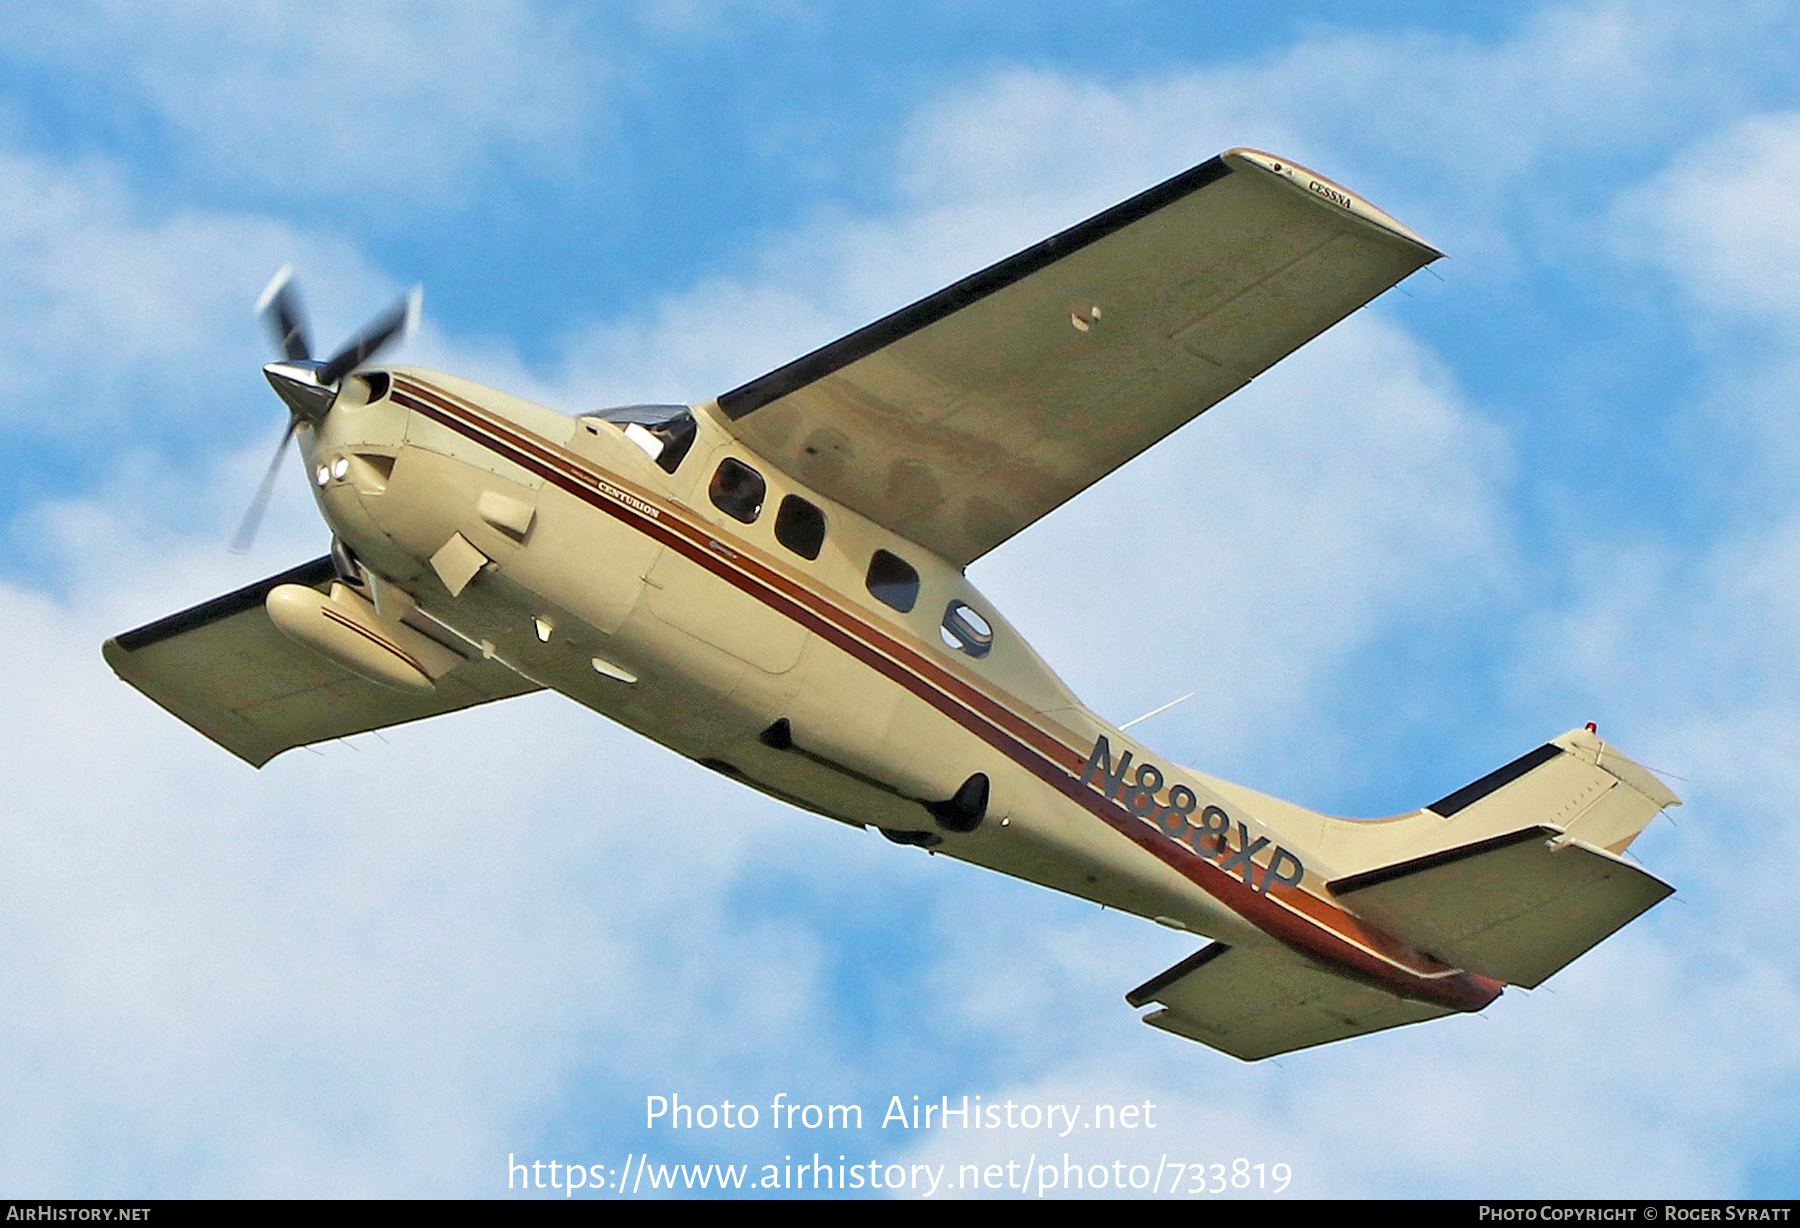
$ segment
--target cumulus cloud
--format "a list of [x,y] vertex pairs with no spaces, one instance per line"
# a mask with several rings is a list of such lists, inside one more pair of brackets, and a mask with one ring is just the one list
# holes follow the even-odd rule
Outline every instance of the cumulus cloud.
[[1800,242],[1792,225],[1791,186],[1800,167],[1800,113],[1781,112],[1750,116],[1709,137],[1619,202],[1616,232],[1622,255],[1654,261],[1711,313],[1733,319],[1788,318],[1800,304],[1795,275],[1800,271]]
[[384,4],[206,3],[117,4],[97,0],[75,5],[26,7],[14,13],[0,42],[13,54],[115,91],[115,106],[141,111],[158,147],[191,175],[221,188],[253,186],[260,195],[289,200],[353,193],[406,206],[461,200],[482,172],[568,157],[599,116],[598,91],[606,70],[576,52],[573,18],[527,0],[488,3],[442,0]]
[[0,283],[0,419],[11,443],[49,444],[60,461],[78,446],[90,458],[96,437],[110,441],[102,456],[128,454],[179,439],[190,457],[195,439],[235,446],[263,420],[279,432],[279,412],[259,416],[245,407],[271,405],[258,369],[273,354],[250,309],[261,286],[285,262],[300,265],[315,312],[315,344],[326,350],[398,291],[343,237],[311,231],[262,214],[195,208],[170,210],[144,203],[113,165],[98,159],[68,161],[0,145],[0,258],[8,273]]
[[[1106,81],[1050,69],[1003,68],[922,106],[906,142],[900,184],[923,205],[1022,212],[1049,204],[1069,221],[1230,146],[1247,145],[1281,153],[1351,185],[1465,262],[1513,268],[1528,243],[1537,259],[1574,257],[1595,236],[1567,203],[1603,197],[1620,161],[1644,156],[1735,115],[1763,73],[1776,73],[1791,19],[1776,6],[1738,10],[1729,23],[1678,5],[1649,2],[1546,5],[1520,15],[1515,29],[1497,41],[1425,29],[1380,34],[1322,27],[1261,57]],[[1013,236],[1025,243],[1040,219],[1032,217]]]

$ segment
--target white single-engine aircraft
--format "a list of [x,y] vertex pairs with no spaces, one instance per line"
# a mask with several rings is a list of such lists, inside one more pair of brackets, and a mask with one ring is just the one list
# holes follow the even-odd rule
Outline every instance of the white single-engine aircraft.
[[287,434],[243,528],[248,538],[289,439],[295,437],[333,539],[330,555],[107,641],[104,655],[122,679],[255,767],[290,749],[549,687],[745,784],[809,810],[1214,940],[1125,996],[1155,1026],[1249,1060],[1489,1005],[1507,984],[1534,987],[1673,890],[1619,855],[1675,795],[1587,727],[1566,733],[1423,809],[1376,822],[1333,818],[1171,763],[1084,707],[964,576],[965,567],[1442,253],[1385,213],[1307,168],[1249,149],[1232,150],[704,405],[632,405],[573,417],[443,373],[366,365],[417,309],[404,303],[327,361],[315,361],[285,270],[261,304],[285,355],[264,372],[291,412]]

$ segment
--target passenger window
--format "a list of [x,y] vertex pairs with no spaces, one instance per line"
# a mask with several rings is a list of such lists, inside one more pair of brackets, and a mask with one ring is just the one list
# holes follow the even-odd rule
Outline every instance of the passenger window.
[[798,496],[790,495],[784,498],[779,508],[774,527],[775,536],[780,543],[795,553],[809,560],[817,560],[825,537],[826,527],[824,515],[816,506]]
[[753,523],[760,514],[766,492],[766,483],[759,473],[744,463],[729,457],[721,462],[710,483],[709,496],[713,504],[728,515],[746,524]]
[[946,608],[939,632],[947,645],[976,658],[984,657],[991,650],[993,642],[992,628],[986,619],[972,607],[958,600],[952,600]]
[[920,578],[915,569],[898,556],[884,550],[876,550],[871,560],[866,579],[867,589],[881,601],[902,613],[910,612],[914,608],[919,594]]

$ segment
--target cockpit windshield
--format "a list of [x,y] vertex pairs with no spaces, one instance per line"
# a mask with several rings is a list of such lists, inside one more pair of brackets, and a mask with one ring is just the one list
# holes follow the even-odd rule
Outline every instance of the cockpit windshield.
[[664,404],[641,404],[610,408],[583,415],[584,419],[604,421],[618,428],[666,472],[673,474],[689,450],[697,434],[697,425],[687,406]]

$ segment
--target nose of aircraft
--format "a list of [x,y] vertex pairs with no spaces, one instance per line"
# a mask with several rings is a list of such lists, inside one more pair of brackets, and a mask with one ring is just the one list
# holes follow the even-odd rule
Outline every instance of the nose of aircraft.
[[373,359],[382,348],[415,328],[421,305],[421,291],[417,288],[354,336],[330,358],[322,362],[313,358],[306,320],[296,289],[291,283],[291,267],[285,267],[275,274],[256,305],[284,359],[264,365],[265,378],[290,410],[288,424],[264,478],[231,546],[238,554],[248,550],[268,500],[282,456],[301,423],[321,423],[334,403],[340,381],[357,367]]
[[315,422],[321,420],[329,410],[337,392],[336,386],[321,383],[318,376],[324,364],[309,360],[271,362],[264,365],[264,374],[271,386],[298,419]]

